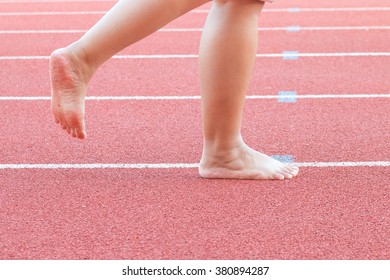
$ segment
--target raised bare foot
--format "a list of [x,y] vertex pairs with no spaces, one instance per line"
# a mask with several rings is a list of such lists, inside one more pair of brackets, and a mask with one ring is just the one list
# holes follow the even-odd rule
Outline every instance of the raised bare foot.
[[268,180],[275,179],[277,180],[290,179],[298,175],[299,169],[298,167],[291,164],[282,163],[266,155],[252,149],[243,143],[233,149],[211,153],[205,149],[202,158],[199,169],[200,175],[205,178],[224,179],[263,179]]
[[67,133],[76,138],[82,139],[86,138],[85,119],[84,121],[85,111],[85,98],[87,86],[90,76],[85,69],[86,68],[78,57],[74,54],[70,48],[63,48],[55,51],[51,54],[49,66],[50,68],[51,92],[51,107],[55,120]]

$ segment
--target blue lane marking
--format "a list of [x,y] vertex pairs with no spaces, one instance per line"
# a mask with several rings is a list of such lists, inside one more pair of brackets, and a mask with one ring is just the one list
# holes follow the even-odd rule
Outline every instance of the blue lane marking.
[[286,60],[297,60],[299,57],[299,52],[297,51],[284,51],[283,54],[283,59]]
[[278,102],[281,103],[293,103],[297,101],[297,92],[295,91],[279,91],[278,96]]
[[294,156],[292,155],[275,155],[271,156],[271,157],[281,162],[286,163],[294,163],[295,159],[294,161]]
[[299,12],[302,10],[299,8],[290,8],[289,7],[288,12],[297,13],[295,12]]
[[289,32],[299,32],[301,30],[300,26],[289,26],[285,29]]

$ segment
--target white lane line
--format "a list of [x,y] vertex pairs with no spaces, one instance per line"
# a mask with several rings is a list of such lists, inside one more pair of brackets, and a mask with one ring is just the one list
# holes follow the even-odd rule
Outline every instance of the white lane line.
[[390,167],[390,162],[388,161],[367,161],[363,162],[310,162],[296,163],[297,166],[304,167]]
[[196,54],[154,54],[150,55],[116,55],[112,57],[115,59],[173,59],[171,58],[178,59],[196,58],[200,57]]
[[[295,53],[290,56],[305,57],[385,57],[390,56],[390,52],[342,52],[338,53]],[[112,57],[115,59],[189,59],[198,58],[198,54],[152,54],[150,55],[116,55]],[[0,56],[0,60],[45,60],[49,59],[49,56]],[[274,53],[272,54],[257,54],[256,57],[259,58],[286,58],[291,54],[284,53]]]
[[0,16],[50,16],[69,15],[103,15],[108,11],[41,11],[39,12],[0,12]]
[[[334,31],[355,30],[353,31],[360,30],[368,31],[371,30],[389,30],[390,26],[334,26],[314,27],[316,26],[310,27],[298,26],[299,30],[302,31]],[[283,29],[289,31],[291,27],[287,27]],[[264,30],[267,31],[271,31],[276,29],[269,28],[269,30]]]
[[[297,99],[367,99],[390,98],[390,94],[305,94],[300,94],[296,95],[286,95],[282,96],[276,95],[249,95],[245,98],[254,100],[259,99],[270,99],[291,98],[293,97]],[[115,101],[138,100],[199,100],[202,98],[199,96],[87,96],[85,100],[98,101]],[[0,101],[45,101],[50,100],[50,96],[0,96]]]
[[88,30],[0,30],[0,34],[73,34],[84,33]]
[[[92,164],[0,164],[0,170],[13,169],[179,169],[198,168],[200,164],[196,163],[157,163],[153,164],[149,163],[139,164],[116,163],[111,164],[97,163]],[[293,163],[300,167],[317,167],[321,168],[330,167],[390,167],[390,161],[374,161],[356,162],[350,161],[352,162],[311,162]]]
[[0,4],[8,4],[27,3],[32,3],[30,4],[39,3],[61,3],[66,4],[64,3],[69,3],[82,2],[80,3],[87,2],[117,2],[117,0],[68,0],[64,1],[58,0],[13,0],[11,1],[7,0],[3,0],[5,1],[0,1]]
[[[303,8],[295,7],[297,8],[292,7],[292,8],[270,9],[263,9],[262,12],[279,13],[288,13],[309,12],[357,12],[378,11],[390,11],[390,7],[349,7],[327,8]],[[208,13],[210,9],[197,9],[192,11],[192,13]]]
[[[353,52],[351,53],[303,53],[293,54],[293,56],[304,57],[368,57],[373,56],[371,57],[386,56],[390,56],[390,52]],[[284,57],[287,55],[285,54],[275,54],[278,55],[272,54],[266,54],[263,56],[260,54],[256,56],[259,57]]]
[[169,164],[171,163],[149,164],[127,164],[123,163],[115,164],[100,164],[95,164],[0,164],[0,169],[149,169],[162,169],[193,168],[197,168],[198,164],[175,163]]
[[[292,27],[297,31],[359,31],[382,30],[390,30],[390,26],[333,26],[316,27],[290,26],[285,27],[266,27],[258,28],[258,31],[291,31]],[[0,30],[0,34],[83,34],[89,30]],[[204,28],[163,28],[157,31],[160,32],[175,33],[184,32],[202,32]]]
[[[348,99],[369,98],[367,99],[374,98],[390,98],[390,94],[317,94],[319,95],[311,94],[303,95],[297,94],[299,95],[293,95],[294,98],[299,99]],[[287,95],[283,97],[289,98],[292,97]],[[275,96],[275,98],[281,98],[281,96]],[[250,96],[247,97],[250,98]]]
[[[304,12],[356,12],[379,11],[390,11],[390,7],[349,7],[345,8],[294,8],[272,9],[265,9],[261,12],[270,13],[281,13]],[[0,16],[47,16],[70,15],[101,15],[105,14],[108,10],[102,10],[98,11],[50,11],[28,12],[0,12]],[[211,10],[207,9],[197,9],[190,12],[191,13],[207,13]]]
[[49,59],[49,56],[0,56],[0,60],[45,60]]
[[268,12],[356,12],[365,11],[363,12],[370,11],[390,11],[390,7],[338,7],[336,8],[297,8],[277,9],[269,9]]

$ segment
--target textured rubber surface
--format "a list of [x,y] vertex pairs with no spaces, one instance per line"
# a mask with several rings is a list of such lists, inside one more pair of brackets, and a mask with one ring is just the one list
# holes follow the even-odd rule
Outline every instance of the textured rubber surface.
[[[0,259],[390,259],[389,167],[337,167],[311,168],[305,167],[297,178],[283,182],[220,180],[205,180],[200,178],[196,169],[0,169]],[[88,140],[82,141],[72,140],[54,124],[47,100],[0,100],[1,119],[0,132],[0,164],[48,163],[198,163],[201,154],[202,142],[199,100],[87,101],[87,118]],[[267,100],[247,100],[242,133],[248,144],[269,154],[292,155],[297,162],[390,161],[389,98],[315,99],[298,99],[292,103],[278,103],[276,98]],[[296,91],[298,96],[304,94],[389,94],[388,84],[390,57],[341,57],[300,57],[292,62],[278,58],[257,58],[249,95],[277,95],[279,91]],[[178,59],[114,59],[107,62],[94,77],[88,93],[93,96],[199,96],[196,58]],[[0,95],[16,97],[49,97],[48,59],[26,60],[22,56],[48,56],[51,51],[76,39],[80,34],[0,34],[0,56],[20,56],[10,60],[0,60]],[[261,37],[258,53],[280,53],[290,51],[321,53],[346,52],[387,52],[390,30],[334,30],[330,31],[260,31]],[[102,15],[30,15],[8,16],[1,13],[63,11],[104,11],[115,2],[32,3],[0,3],[0,26],[2,30],[28,30],[87,29]],[[282,12],[263,11],[260,27],[316,26],[374,26],[387,24],[390,11]],[[197,54],[200,32],[160,32],[124,51],[120,54]],[[372,7],[389,7],[387,1],[294,1],[290,0],[266,6],[266,9]],[[191,13],[166,26],[170,28],[201,28],[207,13]]]

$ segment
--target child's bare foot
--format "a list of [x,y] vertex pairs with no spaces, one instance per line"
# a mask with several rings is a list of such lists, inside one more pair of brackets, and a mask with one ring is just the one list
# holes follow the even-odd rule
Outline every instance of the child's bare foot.
[[72,52],[71,48],[63,48],[55,51],[51,54],[49,68],[50,66],[51,93],[52,97],[51,102],[52,111],[56,122],[69,134],[76,138],[83,139],[86,137],[86,133],[84,117],[85,113],[85,98],[88,81],[92,75],[86,70],[87,68],[79,58]]
[[224,151],[215,152],[210,149],[205,148],[200,165],[199,170],[200,175],[205,178],[228,179],[278,179],[276,180],[290,179],[298,175],[299,169],[298,167],[291,164],[282,163],[264,154],[258,152],[250,148],[242,142],[237,147]]

